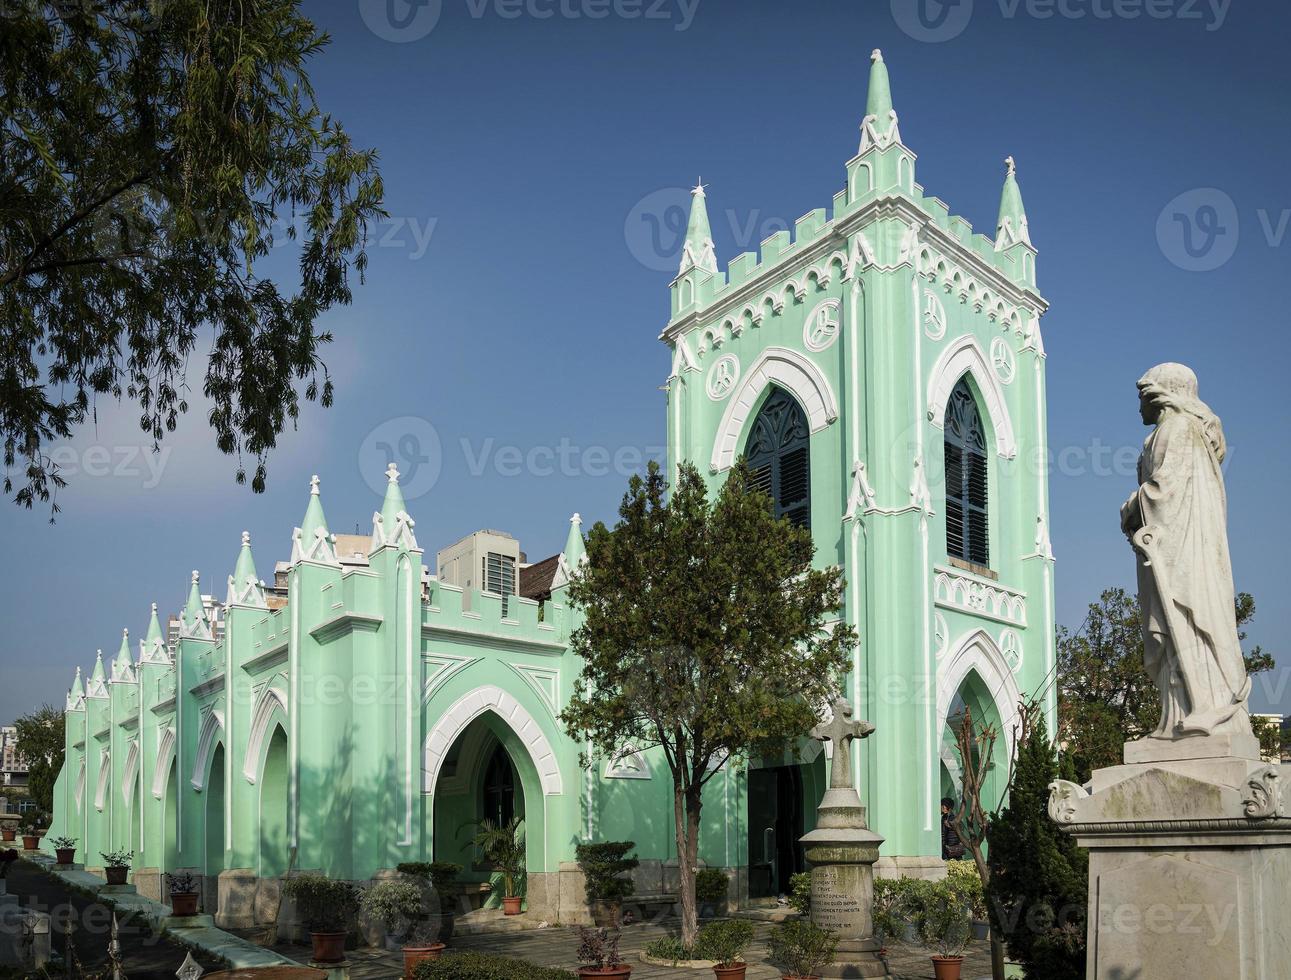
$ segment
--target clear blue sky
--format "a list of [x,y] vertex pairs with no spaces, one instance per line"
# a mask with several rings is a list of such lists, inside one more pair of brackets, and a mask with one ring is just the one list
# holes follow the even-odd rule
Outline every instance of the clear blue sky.
[[379,441],[428,457],[408,503],[428,554],[479,526],[511,530],[534,559],[559,548],[573,510],[589,521],[613,518],[628,467],[664,444],[666,348],[655,339],[667,316],[680,192],[703,174],[721,262],[831,199],[857,146],[871,48],[884,49],[905,141],[918,155],[918,180],[981,230],[992,232],[1006,153],[1016,156],[1045,295],[1051,444],[1068,455],[1051,483],[1060,621],[1075,627],[1102,587],[1132,582],[1132,557],[1116,525],[1142,432],[1133,383],[1154,362],[1180,359],[1199,370],[1203,396],[1223,417],[1230,441],[1230,525],[1237,584],[1260,601],[1252,637],[1281,657],[1280,678],[1255,685],[1256,708],[1291,710],[1291,614],[1286,603],[1287,367],[1288,172],[1291,8],[1279,3],[1216,4],[1213,0],[977,0],[946,7],[885,0],[776,3],[712,0],[444,0],[409,9],[403,0],[310,3],[336,41],[312,68],[322,101],[361,143],[379,147],[392,222],[376,232],[368,278],[351,307],[327,315],[338,401],[332,410],[308,409],[271,461],[267,494],[234,485],[234,463],[216,453],[199,403],[150,475],[130,412],[100,405],[100,422],[70,447],[77,465],[57,525],[7,504],[0,513],[7,558],[0,570],[0,620],[4,625],[0,722],[44,700],[60,702],[75,666],[116,651],[123,625],[140,637],[151,601],[178,609],[193,567],[222,599],[243,528],[250,530],[262,577],[286,556],[316,471],[333,531],[369,530],[383,466]]

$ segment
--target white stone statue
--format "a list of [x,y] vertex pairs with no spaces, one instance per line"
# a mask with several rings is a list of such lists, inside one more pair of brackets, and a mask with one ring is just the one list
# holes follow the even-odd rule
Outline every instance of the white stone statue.
[[1247,704],[1250,687],[1237,632],[1234,590],[1226,528],[1226,496],[1221,467],[1226,449],[1220,419],[1199,398],[1196,374],[1183,364],[1165,363],[1152,368],[1138,382],[1143,424],[1155,427],[1146,440],[1138,465],[1139,487],[1121,508],[1121,525],[1138,555],[1138,588],[1142,613],[1145,667],[1162,697],[1161,722],[1149,739],[1172,740],[1221,734],[1252,736]]

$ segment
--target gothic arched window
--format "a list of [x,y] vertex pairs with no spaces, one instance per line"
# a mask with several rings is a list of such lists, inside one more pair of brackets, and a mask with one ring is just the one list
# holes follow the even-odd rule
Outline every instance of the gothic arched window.
[[788,519],[798,526],[810,529],[810,487],[809,426],[804,412],[796,400],[782,389],[774,388],[753,423],[745,453],[751,484],[766,493],[773,499],[775,517]]
[[499,826],[505,826],[515,816],[515,771],[505,747],[498,745],[493,753],[486,770],[482,788],[482,799],[483,817],[492,821]]
[[986,435],[972,390],[962,377],[951,392],[945,415],[945,449],[946,521],[947,551],[949,555],[985,567],[989,566],[988,519],[988,488]]

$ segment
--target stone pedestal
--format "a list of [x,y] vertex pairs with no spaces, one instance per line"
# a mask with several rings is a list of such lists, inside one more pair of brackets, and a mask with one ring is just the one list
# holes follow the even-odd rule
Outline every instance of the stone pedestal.
[[257,889],[257,878],[253,869],[227,869],[218,875],[218,910],[215,916],[216,925],[223,929],[250,928],[256,925],[255,908],[255,901]]
[[865,978],[887,976],[886,966],[879,954],[880,944],[874,936],[872,914],[874,867],[883,838],[867,828],[866,812],[855,789],[834,787],[826,791],[819,807],[817,828],[801,838],[811,870],[811,919],[814,924],[835,933],[840,939],[834,961],[820,969],[820,976],[830,978]]
[[1286,895],[1291,878],[1291,768],[1217,752],[1232,750],[1256,756],[1250,745],[1217,746],[1209,738],[1171,742],[1143,740],[1126,746],[1127,764],[1096,771],[1087,788],[1060,780],[1051,785],[1049,816],[1089,851],[1088,979],[1093,980],[1177,980],[1181,977],[1222,977],[1226,980],[1268,980],[1291,976],[1285,954],[1291,946],[1291,904]]

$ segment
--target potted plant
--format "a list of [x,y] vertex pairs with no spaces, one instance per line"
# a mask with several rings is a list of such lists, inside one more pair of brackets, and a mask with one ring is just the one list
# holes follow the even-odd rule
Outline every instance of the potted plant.
[[104,862],[106,882],[109,885],[125,885],[133,856],[133,852],[120,849],[100,854]]
[[741,919],[724,919],[709,924],[700,932],[697,943],[697,950],[702,957],[716,961],[713,970],[717,980],[743,980],[747,966],[743,959],[743,954],[753,939],[753,926],[751,922]]
[[786,971],[782,975],[782,980],[819,980],[816,970],[832,961],[838,942],[837,936],[807,920],[791,920],[781,925],[770,938],[768,943],[771,960]]
[[577,861],[585,877],[587,899],[592,903],[593,919],[597,926],[618,928],[623,900],[634,892],[633,881],[623,876],[640,865],[636,857],[626,857],[627,852],[635,847],[634,841],[607,841],[577,845],[576,850]]
[[479,829],[471,842],[483,851],[484,857],[501,876],[503,887],[502,903],[505,915],[515,915],[521,912],[522,898],[517,887],[525,868],[525,842],[522,818],[517,816],[501,826],[488,818],[479,823]]
[[343,961],[346,937],[358,911],[359,903],[358,890],[349,882],[331,879],[319,874],[302,874],[287,879],[283,884],[283,892],[295,901],[297,912],[311,935],[314,962],[333,963]]
[[362,897],[361,906],[364,913],[384,926],[388,936],[400,942],[404,960],[404,976],[410,977],[420,962],[437,960],[445,947],[437,938],[437,923],[433,931],[423,913],[422,888],[417,882],[404,879],[385,879],[367,888]]
[[193,875],[189,872],[180,872],[175,874],[167,873],[166,875],[171,903],[172,915],[176,917],[188,917],[195,916],[198,911],[199,891],[197,883]]
[[577,970],[579,978],[608,978],[612,980],[627,980],[633,968],[619,957],[620,932],[617,928],[609,929],[602,927],[594,930],[580,925],[578,929],[580,939],[577,954],[578,961],[581,965]]
[[39,849],[40,841],[40,831],[43,826],[41,818],[36,811],[30,811],[20,820],[20,827],[25,851],[34,851]]
[[703,868],[696,873],[696,899],[699,906],[700,917],[712,918],[724,915],[727,909],[728,890],[729,882],[727,875],[723,870],[715,868]]
[[970,931],[970,909],[958,893],[946,881],[932,883],[923,890],[916,915],[916,923],[921,941],[927,949],[934,951],[931,956],[936,980],[959,980]]
[[0,838],[5,842],[13,842],[16,838],[16,828],[11,821],[6,821],[0,829]]
[[55,850],[58,866],[71,866],[74,862],[77,839],[64,836],[53,838],[51,842]]
[[443,861],[428,862],[405,862],[397,865],[397,871],[414,879],[422,891],[422,903],[427,912],[425,916],[427,934],[435,941],[447,944],[452,937],[454,930],[455,911],[459,893],[458,876],[462,870],[461,864]]

